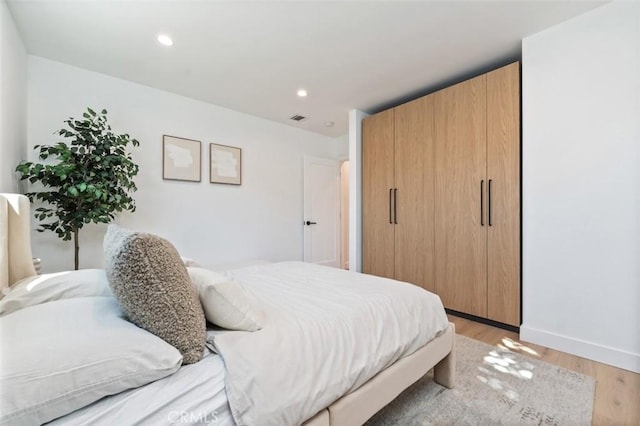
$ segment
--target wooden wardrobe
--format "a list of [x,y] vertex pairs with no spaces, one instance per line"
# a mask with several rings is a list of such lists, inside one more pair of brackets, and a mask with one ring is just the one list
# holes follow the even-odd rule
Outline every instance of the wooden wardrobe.
[[434,149],[433,96],[427,96],[367,118],[363,126],[363,245],[363,270],[368,273],[414,283],[430,291],[435,291],[433,216],[434,180]]
[[416,284],[439,295],[446,308],[514,326],[520,326],[520,112],[519,63],[514,63],[367,118],[363,123],[363,271]]

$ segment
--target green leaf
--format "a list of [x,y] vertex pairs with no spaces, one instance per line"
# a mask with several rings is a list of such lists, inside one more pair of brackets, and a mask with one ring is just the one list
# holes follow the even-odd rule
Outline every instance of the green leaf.
[[[42,162],[20,162],[15,169],[21,179],[37,185],[38,190],[27,194],[32,203],[38,203],[34,211],[34,216],[39,222],[38,232],[48,231],[53,232],[63,240],[69,240],[86,223],[106,223],[114,219],[117,212],[126,211],[135,211],[135,202],[131,195],[137,188],[133,179],[139,173],[139,167],[134,163],[131,155],[127,150],[128,146],[138,147],[139,142],[128,134],[115,134],[108,123],[105,108],[98,115],[92,108],[87,108],[80,119],[70,118],[62,121],[66,126],[53,133],[65,139],[52,145],[37,145],[33,148]],[[42,221],[54,219],[49,224]]]

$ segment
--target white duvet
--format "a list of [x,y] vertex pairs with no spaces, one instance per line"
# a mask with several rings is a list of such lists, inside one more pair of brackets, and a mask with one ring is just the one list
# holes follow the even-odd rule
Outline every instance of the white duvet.
[[299,262],[283,262],[234,270],[226,272],[257,297],[266,317],[263,329],[255,332],[230,332],[214,336],[214,345],[224,359],[226,371],[226,390],[233,417],[238,425],[298,425],[342,396],[359,387],[383,369],[427,343],[447,328],[448,321],[439,297],[416,286],[387,279]]

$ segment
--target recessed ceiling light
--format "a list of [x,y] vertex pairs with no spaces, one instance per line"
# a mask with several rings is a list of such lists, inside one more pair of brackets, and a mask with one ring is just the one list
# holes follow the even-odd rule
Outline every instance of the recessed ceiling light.
[[158,42],[166,46],[171,46],[173,45],[173,41],[172,40],[169,36],[164,34],[161,34],[157,36],[157,38]]
[[303,89],[299,89],[297,92],[297,96],[300,97],[306,97],[307,95],[307,91]]
[[336,124],[334,122],[330,121],[326,122],[325,121],[325,126],[328,127],[332,127]]

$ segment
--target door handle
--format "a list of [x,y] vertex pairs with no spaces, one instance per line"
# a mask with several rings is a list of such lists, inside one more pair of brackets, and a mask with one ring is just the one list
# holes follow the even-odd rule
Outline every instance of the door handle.
[[492,187],[492,181],[490,178],[488,181],[488,225],[492,227],[492,197],[491,193]]
[[397,188],[394,188],[393,206],[394,212],[394,223],[397,224],[398,224],[397,219]]
[[310,225],[314,225],[318,223],[317,222],[307,221],[303,223],[308,226]]
[[389,190],[389,223],[392,224],[393,224],[392,215],[392,193],[393,191],[391,187]]
[[484,180],[481,180],[480,190],[481,194],[480,200],[480,204],[481,226],[484,226]]

